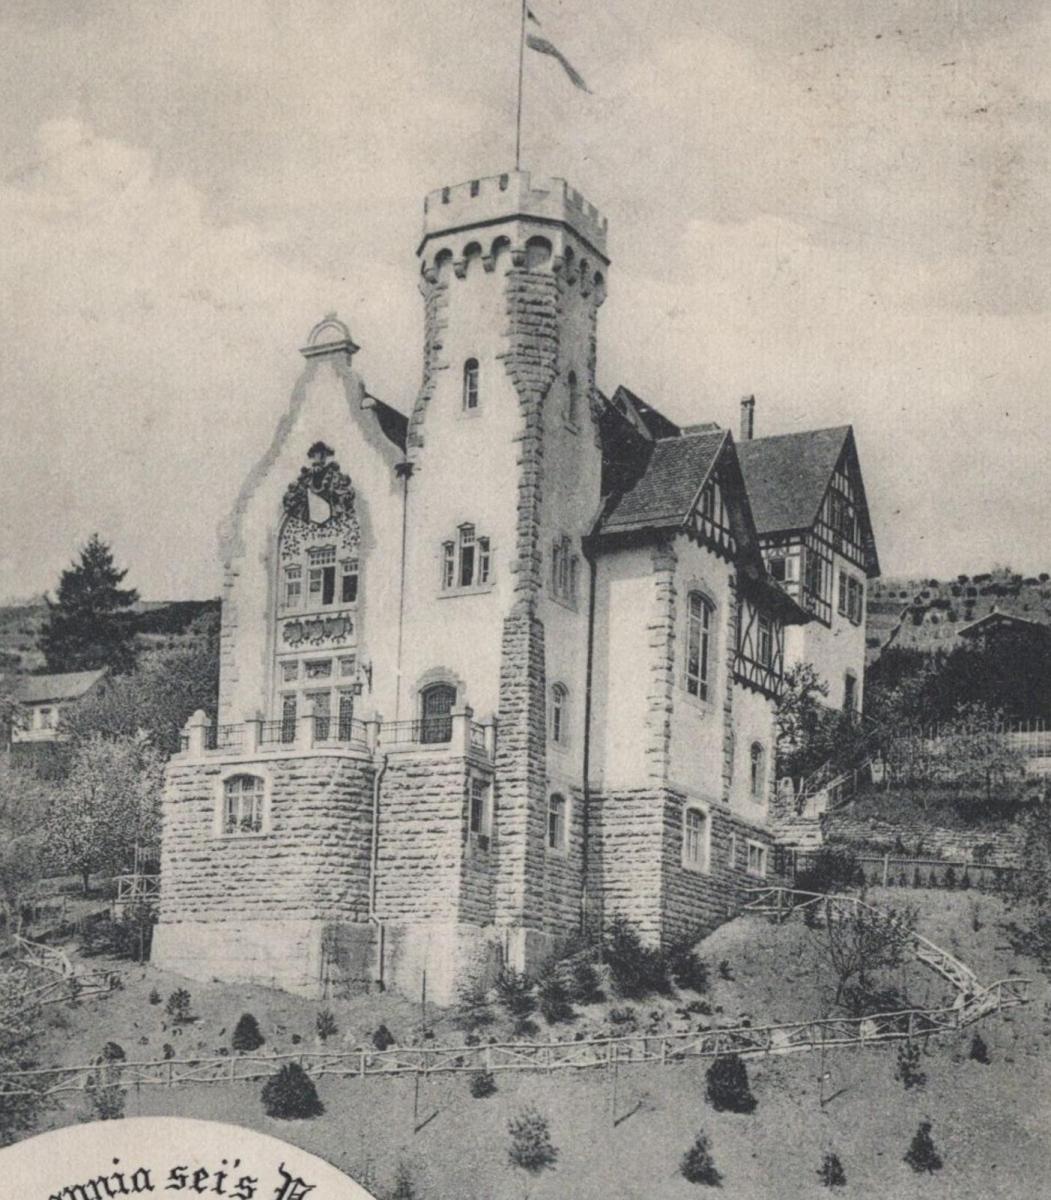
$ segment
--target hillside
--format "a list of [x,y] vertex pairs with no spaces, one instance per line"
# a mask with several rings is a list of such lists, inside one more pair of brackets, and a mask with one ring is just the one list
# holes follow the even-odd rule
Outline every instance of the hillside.
[[[317,1086],[327,1112],[314,1120],[282,1123],[262,1114],[259,1084],[224,1084],[145,1089],[127,1095],[127,1115],[176,1114],[239,1122],[298,1144],[387,1189],[400,1162],[409,1163],[419,1200],[510,1200],[524,1195],[524,1183],[507,1167],[508,1119],[530,1103],[546,1115],[559,1156],[556,1169],[528,1182],[531,1200],[571,1196],[580,1200],[671,1200],[707,1194],[678,1175],[679,1159],[702,1127],[710,1137],[726,1200],[825,1196],[814,1175],[825,1151],[834,1147],[846,1170],[848,1197],[951,1197],[955,1200],[1016,1200],[1051,1171],[1051,1076],[1046,979],[1005,946],[1000,900],[984,895],[893,889],[875,902],[919,905],[921,931],[972,966],[984,982],[1019,972],[1036,980],[1031,1005],[975,1025],[990,1049],[988,1066],[968,1059],[971,1033],[929,1042],[920,1057],[927,1084],[908,1091],[896,1079],[894,1046],[829,1052],[823,1067],[818,1052],[748,1062],[757,1109],[751,1116],[715,1113],[704,1098],[705,1063],[621,1068],[614,1080],[609,1070],[498,1074],[496,1095],[473,1100],[463,1076],[441,1075],[421,1081],[415,1133],[413,1078],[322,1079]],[[112,1038],[133,1058],[156,1058],[165,1040],[180,1041],[178,1057],[217,1053],[242,1011],[253,1011],[274,1051],[312,1048],[317,1004],[260,988],[188,983],[198,1020],[178,1039],[163,1027],[163,1006],[148,1003],[151,988],[166,997],[182,980],[151,967],[126,969],[126,988],[111,997],[52,1012],[47,1038],[36,1054],[41,1063],[84,1061]],[[825,1010],[828,983],[819,976],[812,934],[796,922],[777,927],[751,916],[730,921],[699,946],[713,968],[708,1023],[789,1019]],[[345,1048],[362,1044],[381,1020],[404,1042],[419,1037],[419,1008],[390,995],[331,1002]],[[935,1175],[918,1177],[901,1161],[919,1122],[928,1118],[945,1168]],[[941,999],[939,978],[928,974],[904,980],[919,1001]],[[455,1044],[460,1037],[446,1015],[432,1009],[427,1019],[438,1040]],[[81,1097],[51,1114],[53,1126],[82,1119],[87,1107]],[[643,1020],[676,1020],[668,1004],[635,1004]],[[580,1024],[592,1025],[601,1013],[589,1010]],[[725,959],[731,980],[714,968]]]
[[[197,601],[139,601],[127,617],[136,633],[142,652],[184,643],[195,636],[192,624],[204,614],[219,614],[218,599]],[[37,648],[37,640],[47,615],[47,604],[42,599],[24,604],[0,606],[0,674],[40,673],[45,669],[43,657]]]
[[1006,568],[971,576],[962,574],[945,581],[930,578],[889,576],[874,580],[869,584],[866,619],[866,642],[870,659],[889,645],[926,650],[951,649],[955,643],[958,628],[982,617],[995,610],[1051,625],[1051,576],[1045,572],[1037,576],[1022,577]]

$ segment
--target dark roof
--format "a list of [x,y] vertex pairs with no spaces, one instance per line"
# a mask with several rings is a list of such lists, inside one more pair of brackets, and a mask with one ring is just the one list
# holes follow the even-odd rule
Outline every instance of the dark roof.
[[736,447],[747,489],[757,530],[760,535],[811,528],[816,518],[833,473],[851,431],[850,425],[737,442]]
[[368,396],[368,404],[373,410],[377,421],[383,433],[389,441],[404,452],[406,448],[408,418],[398,410],[377,398]]
[[601,523],[601,532],[608,533],[680,524],[687,519],[696,498],[716,462],[728,436],[725,430],[663,439],[655,443],[646,469],[630,488],[610,502]]
[[21,677],[16,683],[14,695],[20,703],[42,703],[48,701],[60,701],[77,699],[84,695],[100,680],[106,675],[108,669],[104,667],[96,670],[52,675],[30,675]]
[[992,633],[1008,631],[1031,634],[1037,637],[1051,637],[1051,629],[1045,624],[1004,612],[994,610],[973,622],[958,629],[957,636],[967,638],[976,638]]

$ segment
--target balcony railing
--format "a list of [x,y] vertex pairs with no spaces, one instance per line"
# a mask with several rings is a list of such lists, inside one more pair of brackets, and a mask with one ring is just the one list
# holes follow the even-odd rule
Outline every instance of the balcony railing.
[[366,721],[356,718],[316,714],[265,721],[250,720],[240,724],[212,725],[203,712],[195,713],[180,735],[180,753],[192,757],[225,753],[241,756],[268,753],[343,748],[373,752],[381,746],[386,750],[405,750],[416,747],[448,748],[454,753],[492,759],[495,752],[495,721],[481,723],[473,721],[470,708],[462,707],[452,713],[412,720],[382,723],[377,718]]

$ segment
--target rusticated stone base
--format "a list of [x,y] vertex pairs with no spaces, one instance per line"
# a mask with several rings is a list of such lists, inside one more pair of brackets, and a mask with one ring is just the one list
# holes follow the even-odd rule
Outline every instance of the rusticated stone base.
[[746,822],[722,804],[705,804],[710,826],[706,866],[700,871],[683,866],[683,814],[688,801],[684,794],[668,787],[593,794],[589,889],[592,916],[605,924],[618,915],[632,923],[648,942],[667,946],[683,939],[701,937],[739,912],[746,887],[762,881],[748,874],[748,841],[757,842],[767,848],[769,867],[772,841],[767,830]]

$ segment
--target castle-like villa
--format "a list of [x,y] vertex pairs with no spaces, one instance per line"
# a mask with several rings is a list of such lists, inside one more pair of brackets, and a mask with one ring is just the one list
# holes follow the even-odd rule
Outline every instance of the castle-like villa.
[[218,722],[196,713],[168,770],[163,812],[162,895],[154,960],[192,977],[268,983],[310,995],[380,983],[441,1001],[504,962],[531,972],[575,933],[622,913],[647,937],[665,944],[706,931],[735,912],[743,888],[771,870],[775,704],[786,661],[815,662],[837,707],[861,707],[866,580],[879,572],[852,430],[848,427],[753,439],[754,401],[742,402],[742,441],[712,423],[680,428],[623,387],[607,398],[596,387],[596,321],[607,290],[606,220],[563,181],[516,172],[436,190],[427,197],[418,255],[425,316],[422,387],[409,417],[373,397],[357,371],[349,327],[330,315],[309,333],[304,368],[268,451],[249,473],[221,538],[225,567]]

